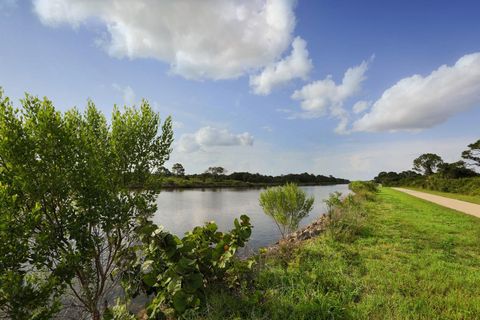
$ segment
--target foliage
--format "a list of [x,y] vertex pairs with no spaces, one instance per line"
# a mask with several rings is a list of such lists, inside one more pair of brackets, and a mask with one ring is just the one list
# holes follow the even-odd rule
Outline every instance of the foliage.
[[438,175],[444,178],[449,179],[455,179],[473,177],[478,175],[476,172],[466,167],[466,163],[463,161],[456,161],[458,162],[450,163],[443,163],[439,165],[438,170]]
[[259,202],[264,212],[274,220],[283,238],[284,238],[290,233],[298,228],[299,223],[304,217],[308,216],[309,212],[313,209],[314,197],[307,197],[306,193],[296,185],[290,183],[283,186],[268,188],[260,194]]
[[413,187],[431,190],[445,192],[462,194],[476,196],[480,196],[480,177],[467,178],[457,179],[448,179],[440,177],[434,175],[427,178],[414,181],[411,183],[403,185]]
[[205,174],[209,174],[215,176],[224,175],[228,172],[227,171],[225,168],[221,167],[209,167],[205,172]]
[[334,177],[330,176],[316,175],[307,173],[295,174],[290,174],[275,176],[262,175],[258,173],[239,172],[235,172],[231,174],[226,176],[229,179],[252,183],[259,183],[268,184],[283,185],[288,183],[303,184],[322,185],[341,184],[345,184],[349,182],[348,180]]
[[148,187],[152,189],[165,188],[207,188],[230,187],[257,187],[277,185],[283,185],[287,183],[295,183],[301,185],[322,185],[345,184],[349,182],[349,180],[337,178],[330,176],[315,175],[306,173],[298,174],[290,174],[278,176],[270,176],[245,172],[234,172],[226,175],[226,171],[222,174],[215,175],[210,172],[180,176],[174,176],[167,170],[162,170],[160,174],[152,176]]
[[[143,291],[149,294],[153,294],[153,298],[146,307],[149,318],[156,319],[164,316],[165,307],[173,310],[176,316],[183,317],[205,305],[205,290],[213,285],[220,284],[233,289],[245,284],[247,274],[253,265],[253,260],[246,260],[240,261],[235,255],[238,249],[245,245],[251,234],[252,227],[248,216],[242,215],[239,220],[234,219],[234,228],[228,233],[218,232],[216,223],[210,222],[202,227],[196,227],[181,239],[152,224],[145,225],[138,229],[142,235],[142,248],[132,248],[137,254],[137,260],[134,264],[132,274],[126,274],[124,283],[128,292],[134,296]],[[137,279],[137,286],[135,283],[132,279]]]
[[439,156],[435,154],[429,153],[425,153],[427,154],[423,154],[417,158],[413,160],[413,169],[418,172],[422,173],[426,176],[428,176],[434,173],[437,169],[443,162],[442,158]]
[[137,317],[131,313],[128,309],[128,304],[123,301],[122,300],[117,298],[116,303],[116,305],[106,309],[103,316],[102,320],[137,320]]
[[175,163],[172,167],[172,173],[177,176],[184,176],[185,174],[185,170],[182,164],[178,163]]
[[[144,100],[139,108],[115,109],[109,126],[104,116],[91,101],[83,114],[75,109],[63,113],[56,110],[51,101],[27,95],[22,101],[22,107],[19,111],[0,93],[0,183],[7,198],[14,199],[13,206],[2,210],[1,221],[8,223],[9,231],[17,235],[9,249],[9,254],[0,256],[1,263],[7,264],[7,268],[0,269],[2,295],[8,291],[16,293],[15,299],[8,299],[2,308],[12,308],[12,303],[24,304],[25,308],[32,305],[31,295],[36,291],[26,295],[20,294],[29,288],[42,291],[38,298],[45,297],[45,306],[49,305],[49,296],[57,296],[66,285],[74,299],[72,303],[89,313],[93,319],[100,319],[106,298],[121,272],[120,268],[115,275],[112,271],[126,262],[128,249],[138,239],[133,230],[155,212],[155,192],[130,189],[145,184],[150,174],[160,168],[168,158],[173,137],[171,121],[169,117],[162,125],[158,116]],[[52,289],[53,293],[42,292],[46,288]],[[2,239],[7,235],[2,227]],[[4,282],[5,277],[13,281]]]
[[38,272],[31,272],[25,267],[28,263],[29,259],[28,229],[32,222],[25,220],[18,215],[23,213],[19,210],[18,196],[9,194],[7,187],[0,184],[0,244],[0,298],[0,318],[19,319],[49,319],[59,310],[58,291],[59,286],[55,275]]
[[468,149],[462,152],[462,158],[463,158],[472,162],[474,166],[480,167],[480,139],[475,142],[471,144],[468,145]]
[[367,200],[374,200],[375,196],[378,192],[378,186],[375,182],[371,181],[354,181],[349,184],[349,189],[355,193],[358,197],[361,197]]
[[411,170],[403,171],[399,173],[395,172],[380,172],[373,180],[374,182],[383,186],[395,186],[408,185],[412,181],[417,180],[422,178],[422,175]]
[[366,227],[366,210],[365,210],[362,202],[371,197],[365,197],[365,191],[354,195],[350,194],[343,199],[340,198],[341,194],[339,192],[330,194],[329,199],[325,200],[328,208],[327,216],[328,220],[327,231],[333,238],[339,241],[352,241],[360,235],[362,234]]
[[341,199],[342,193],[337,191],[330,193],[329,198],[328,198],[322,201],[327,205],[327,216],[330,216],[337,207],[341,205],[342,200]]

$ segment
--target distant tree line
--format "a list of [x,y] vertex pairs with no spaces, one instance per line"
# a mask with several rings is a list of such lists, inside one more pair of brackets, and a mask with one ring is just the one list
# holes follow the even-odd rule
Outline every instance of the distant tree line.
[[203,180],[208,179],[237,181],[255,184],[273,184],[277,185],[289,183],[304,184],[348,184],[350,181],[346,179],[338,178],[332,176],[316,175],[308,173],[290,174],[276,176],[268,175],[263,175],[259,173],[239,172],[235,172],[227,174],[228,171],[224,168],[219,166],[215,167],[210,167],[201,174],[197,174],[185,175],[185,170],[182,164],[176,162],[172,167],[171,171],[164,167],[160,171],[162,176],[173,176],[182,177],[186,179],[196,179]]
[[246,182],[257,183],[261,183],[284,184],[288,183],[305,184],[348,184],[350,180],[335,177],[331,176],[317,175],[307,173],[295,174],[289,174],[277,176],[264,175],[257,173],[253,174],[248,172],[235,172],[225,177],[233,180],[237,180]]
[[468,149],[461,153],[462,160],[450,163],[444,161],[439,155],[431,153],[425,153],[413,160],[413,170],[409,170],[400,172],[380,172],[373,180],[385,186],[419,186],[432,185],[434,180],[436,186],[441,180],[444,185],[446,180],[469,178],[480,176],[476,169],[480,168],[480,140],[468,145]]

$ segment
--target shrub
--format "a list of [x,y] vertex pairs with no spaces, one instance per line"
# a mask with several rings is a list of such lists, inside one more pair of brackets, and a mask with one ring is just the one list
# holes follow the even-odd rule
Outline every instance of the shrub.
[[349,189],[355,193],[358,197],[361,197],[369,201],[375,200],[375,197],[378,192],[378,186],[375,182],[369,181],[354,181],[349,184]]
[[306,193],[294,184],[289,183],[283,186],[269,188],[260,194],[260,204],[264,212],[274,220],[283,238],[285,239],[286,235],[297,229],[300,221],[307,216],[313,208],[314,198],[312,197],[307,197]]
[[165,231],[152,223],[143,226],[139,232],[142,236],[142,245],[138,247],[132,247],[130,251],[138,257],[133,256],[133,266],[129,268],[132,272],[125,275],[123,283],[127,295],[134,297],[142,292],[148,295],[153,294],[153,299],[147,304],[146,309],[149,320],[164,317],[164,312],[172,311],[178,317],[182,318],[205,305],[205,289],[212,285],[219,284],[233,289],[245,284],[248,279],[248,272],[252,267],[254,260],[239,260],[235,255],[238,249],[244,246],[251,234],[252,227],[248,216],[242,215],[239,220],[234,219],[234,228],[228,233],[218,232],[216,223],[210,222],[202,227],[196,227],[181,239]]
[[406,186],[416,187],[421,188],[438,191],[444,192],[457,193],[476,196],[480,196],[480,178],[478,177],[471,178],[453,179],[447,179],[439,177],[434,175],[422,180],[417,180],[413,182],[408,184],[403,184]]
[[349,195],[342,200],[340,192],[330,194],[329,199],[325,200],[328,208],[327,218],[328,216],[327,232],[336,240],[349,242],[353,240],[364,231],[366,224],[366,211],[361,203],[364,201],[364,195],[354,194],[356,195]]

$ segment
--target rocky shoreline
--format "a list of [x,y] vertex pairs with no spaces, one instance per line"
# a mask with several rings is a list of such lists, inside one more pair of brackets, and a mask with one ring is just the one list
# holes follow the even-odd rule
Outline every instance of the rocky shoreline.
[[301,229],[288,235],[285,239],[281,239],[266,249],[270,250],[275,248],[279,245],[283,243],[294,243],[304,241],[312,238],[317,236],[322,233],[327,229],[328,219],[326,215],[322,215],[320,218],[314,221],[308,225]]

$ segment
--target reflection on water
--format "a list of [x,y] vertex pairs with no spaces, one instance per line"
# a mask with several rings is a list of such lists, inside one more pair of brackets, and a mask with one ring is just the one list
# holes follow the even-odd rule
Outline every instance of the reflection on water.
[[[263,213],[258,200],[261,189],[187,189],[183,190],[162,191],[157,198],[158,209],[153,219],[156,224],[162,225],[171,232],[180,236],[194,227],[213,220],[218,224],[220,231],[227,231],[232,228],[234,219],[242,214],[246,214],[251,218],[251,222],[254,228],[248,248],[254,249],[274,243],[279,239],[280,235],[273,221]],[[323,214],[327,210],[323,202],[333,191],[338,191],[344,194],[348,193],[348,185],[335,185],[333,186],[309,186],[301,187],[306,193],[315,197],[314,208],[308,217],[303,220],[300,226],[305,226]]]

